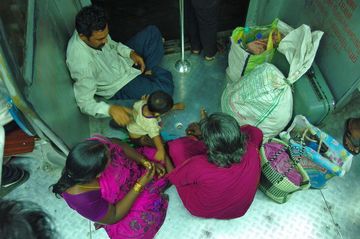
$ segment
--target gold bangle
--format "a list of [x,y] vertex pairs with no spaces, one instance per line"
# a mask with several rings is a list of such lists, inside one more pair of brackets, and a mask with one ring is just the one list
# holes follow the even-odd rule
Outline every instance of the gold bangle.
[[147,160],[148,159],[142,158],[141,163],[143,166],[149,170],[153,167],[152,166],[151,163]]
[[133,185],[133,190],[136,192],[141,192],[143,187],[139,182],[136,182],[134,186]]

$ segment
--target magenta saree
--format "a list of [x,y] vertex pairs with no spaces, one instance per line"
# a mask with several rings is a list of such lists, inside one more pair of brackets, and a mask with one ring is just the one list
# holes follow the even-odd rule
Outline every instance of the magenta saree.
[[[129,212],[124,218],[115,224],[109,225],[105,225],[104,228],[111,239],[138,238],[143,238],[148,239],[153,238],[161,226],[165,218],[168,204],[166,195],[162,194],[163,190],[167,184],[167,179],[155,179],[149,183],[139,195]],[[112,142],[108,139],[97,135],[89,140],[97,140],[105,144],[109,147],[112,157],[112,161],[99,178],[100,190],[99,197],[109,203],[114,204],[122,199],[131,189],[137,180],[145,173],[145,169],[140,166],[134,161],[126,157],[120,146]],[[137,150],[141,154],[145,155],[148,159],[152,159],[156,152],[156,149],[144,147]],[[67,203],[75,210],[80,209],[84,205],[74,205],[74,199]],[[100,208],[86,208],[89,210],[100,210]],[[80,197],[86,196],[87,193],[78,195]],[[73,199],[77,195],[72,195]]]

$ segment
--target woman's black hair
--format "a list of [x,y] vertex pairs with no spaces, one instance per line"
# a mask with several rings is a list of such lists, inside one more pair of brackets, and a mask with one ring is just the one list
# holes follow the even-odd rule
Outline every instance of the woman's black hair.
[[173,100],[171,96],[165,92],[163,91],[156,91],[152,93],[149,96],[147,103],[148,109],[152,112],[162,114],[168,112],[173,106]]
[[214,113],[200,122],[200,127],[204,143],[207,145],[208,151],[208,160],[213,163],[220,167],[228,167],[235,163],[239,163],[241,160],[241,158],[245,151],[246,136],[240,132],[240,127],[236,120],[231,116],[227,114],[223,113]]
[[32,202],[28,201],[24,201],[4,200],[0,199],[0,238],[13,239],[50,239],[55,238],[56,234],[53,222],[49,215],[42,210],[38,205]]
[[58,182],[52,185],[52,190],[57,196],[61,196],[61,194],[69,188],[77,184],[82,184],[90,182],[96,178],[105,168],[107,164],[109,156],[108,149],[106,145],[96,140],[86,140],[74,146],[67,157],[64,169],[63,168],[62,174]]
[[89,38],[91,37],[93,32],[96,31],[101,31],[105,29],[108,22],[108,18],[104,9],[100,7],[96,6],[88,6],[81,9],[76,16],[75,25],[76,31],[80,34],[82,34]]

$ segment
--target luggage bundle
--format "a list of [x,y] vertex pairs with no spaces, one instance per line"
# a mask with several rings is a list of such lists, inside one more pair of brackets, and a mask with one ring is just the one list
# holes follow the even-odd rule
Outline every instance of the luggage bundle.
[[[352,157],[336,140],[313,125],[321,123],[334,108],[334,100],[331,92],[314,60],[323,32],[319,31],[311,32],[310,27],[306,25],[302,25],[295,30],[282,21],[277,19],[269,26],[245,28],[239,27],[234,30],[231,39],[232,44],[229,54],[229,65],[226,71],[229,82],[222,95],[221,103],[222,111],[231,115],[242,125],[248,124],[256,126],[264,132],[264,143],[261,149],[261,160],[262,174],[259,189],[276,202],[283,203],[287,201],[294,192],[309,188],[323,188],[329,179],[335,176],[342,176],[350,169]],[[293,115],[297,115],[289,129],[282,132],[292,119]],[[274,138],[280,134],[282,140]]]
[[340,144],[332,137],[311,124],[304,116],[297,115],[289,128],[285,131],[280,133],[280,139],[274,138],[263,144],[260,150],[262,175],[260,182],[259,189],[276,202],[283,203],[287,201],[294,192],[309,188],[309,187],[318,189],[324,187],[329,179],[335,176],[344,176],[350,169],[353,155],[346,151],[344,147]]
[[[304,74],[310,69],[314,60],[323,32],[317,31],[311,32],[310,26],[302,25],[293,31],[291,27],[279,20],[275,20],[270,28],[270,32],[277,30],[281,33],[282,38],[276,51],[272,51],[271,57],[264,57],[262,62],[253,69],[245,70],[244,76],[236,77],[232,77],[232,73],[234,68],[234,53],[240,44],[234,44],[235,36],[240,34],[235,29],[232,38],[232,45],[229,54],[229,66],[227,70],[230,80],[222,95],[221,103],[222,111],[231,115],[236,118],[240,125],[249,124],[259,127],[263,131],[265,139],[273,138],[281,132],[291,120],[293,113],[293,95],[292,91],[294,83],[301,79],[301,81],[307,81],[302,79]],[[276,66],[265,61],[272,58],[278,54],[282,54],[288,70],[285,74]],[[311,91],[316,92],[314,98],[317,99],[318,89],[309,89],[307,92]],[[270,54],[268,50],[260,54]],[[315,84],[307,83],[307,86],[311,87]],[[315,79],[324,79],[316,75]],[[295,94],[295,106],[298,100]],[[297,108],[307,108],[306,104],[305,106]],[[272,37],[268,37],[271,42]],[[243,66],[247,69],[248,65]],[[313,104],[311,101],[306,103]],[[242,67],[241,63],[238,67]],[[321,73],[317,70],[317,74]]]

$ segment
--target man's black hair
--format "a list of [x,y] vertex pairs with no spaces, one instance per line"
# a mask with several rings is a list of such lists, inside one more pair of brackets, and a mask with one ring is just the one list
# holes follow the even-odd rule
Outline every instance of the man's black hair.
[[78,33],[84,35],[88,38],[90,38],[93,32],[96,31],[101,31],[105,29],[108,22],[108,19],[106,13],[104,9],[97,6],[89,6],[82,8],[76,16],[75,25],[75,27]]
[[171,96],[165,92],[163,91],[156,91],[152,93],[151,93],[148,99],[147,106],[148,104],[148,109],[152,112],[162,114],[169,111],[173,106],[173,100]]

